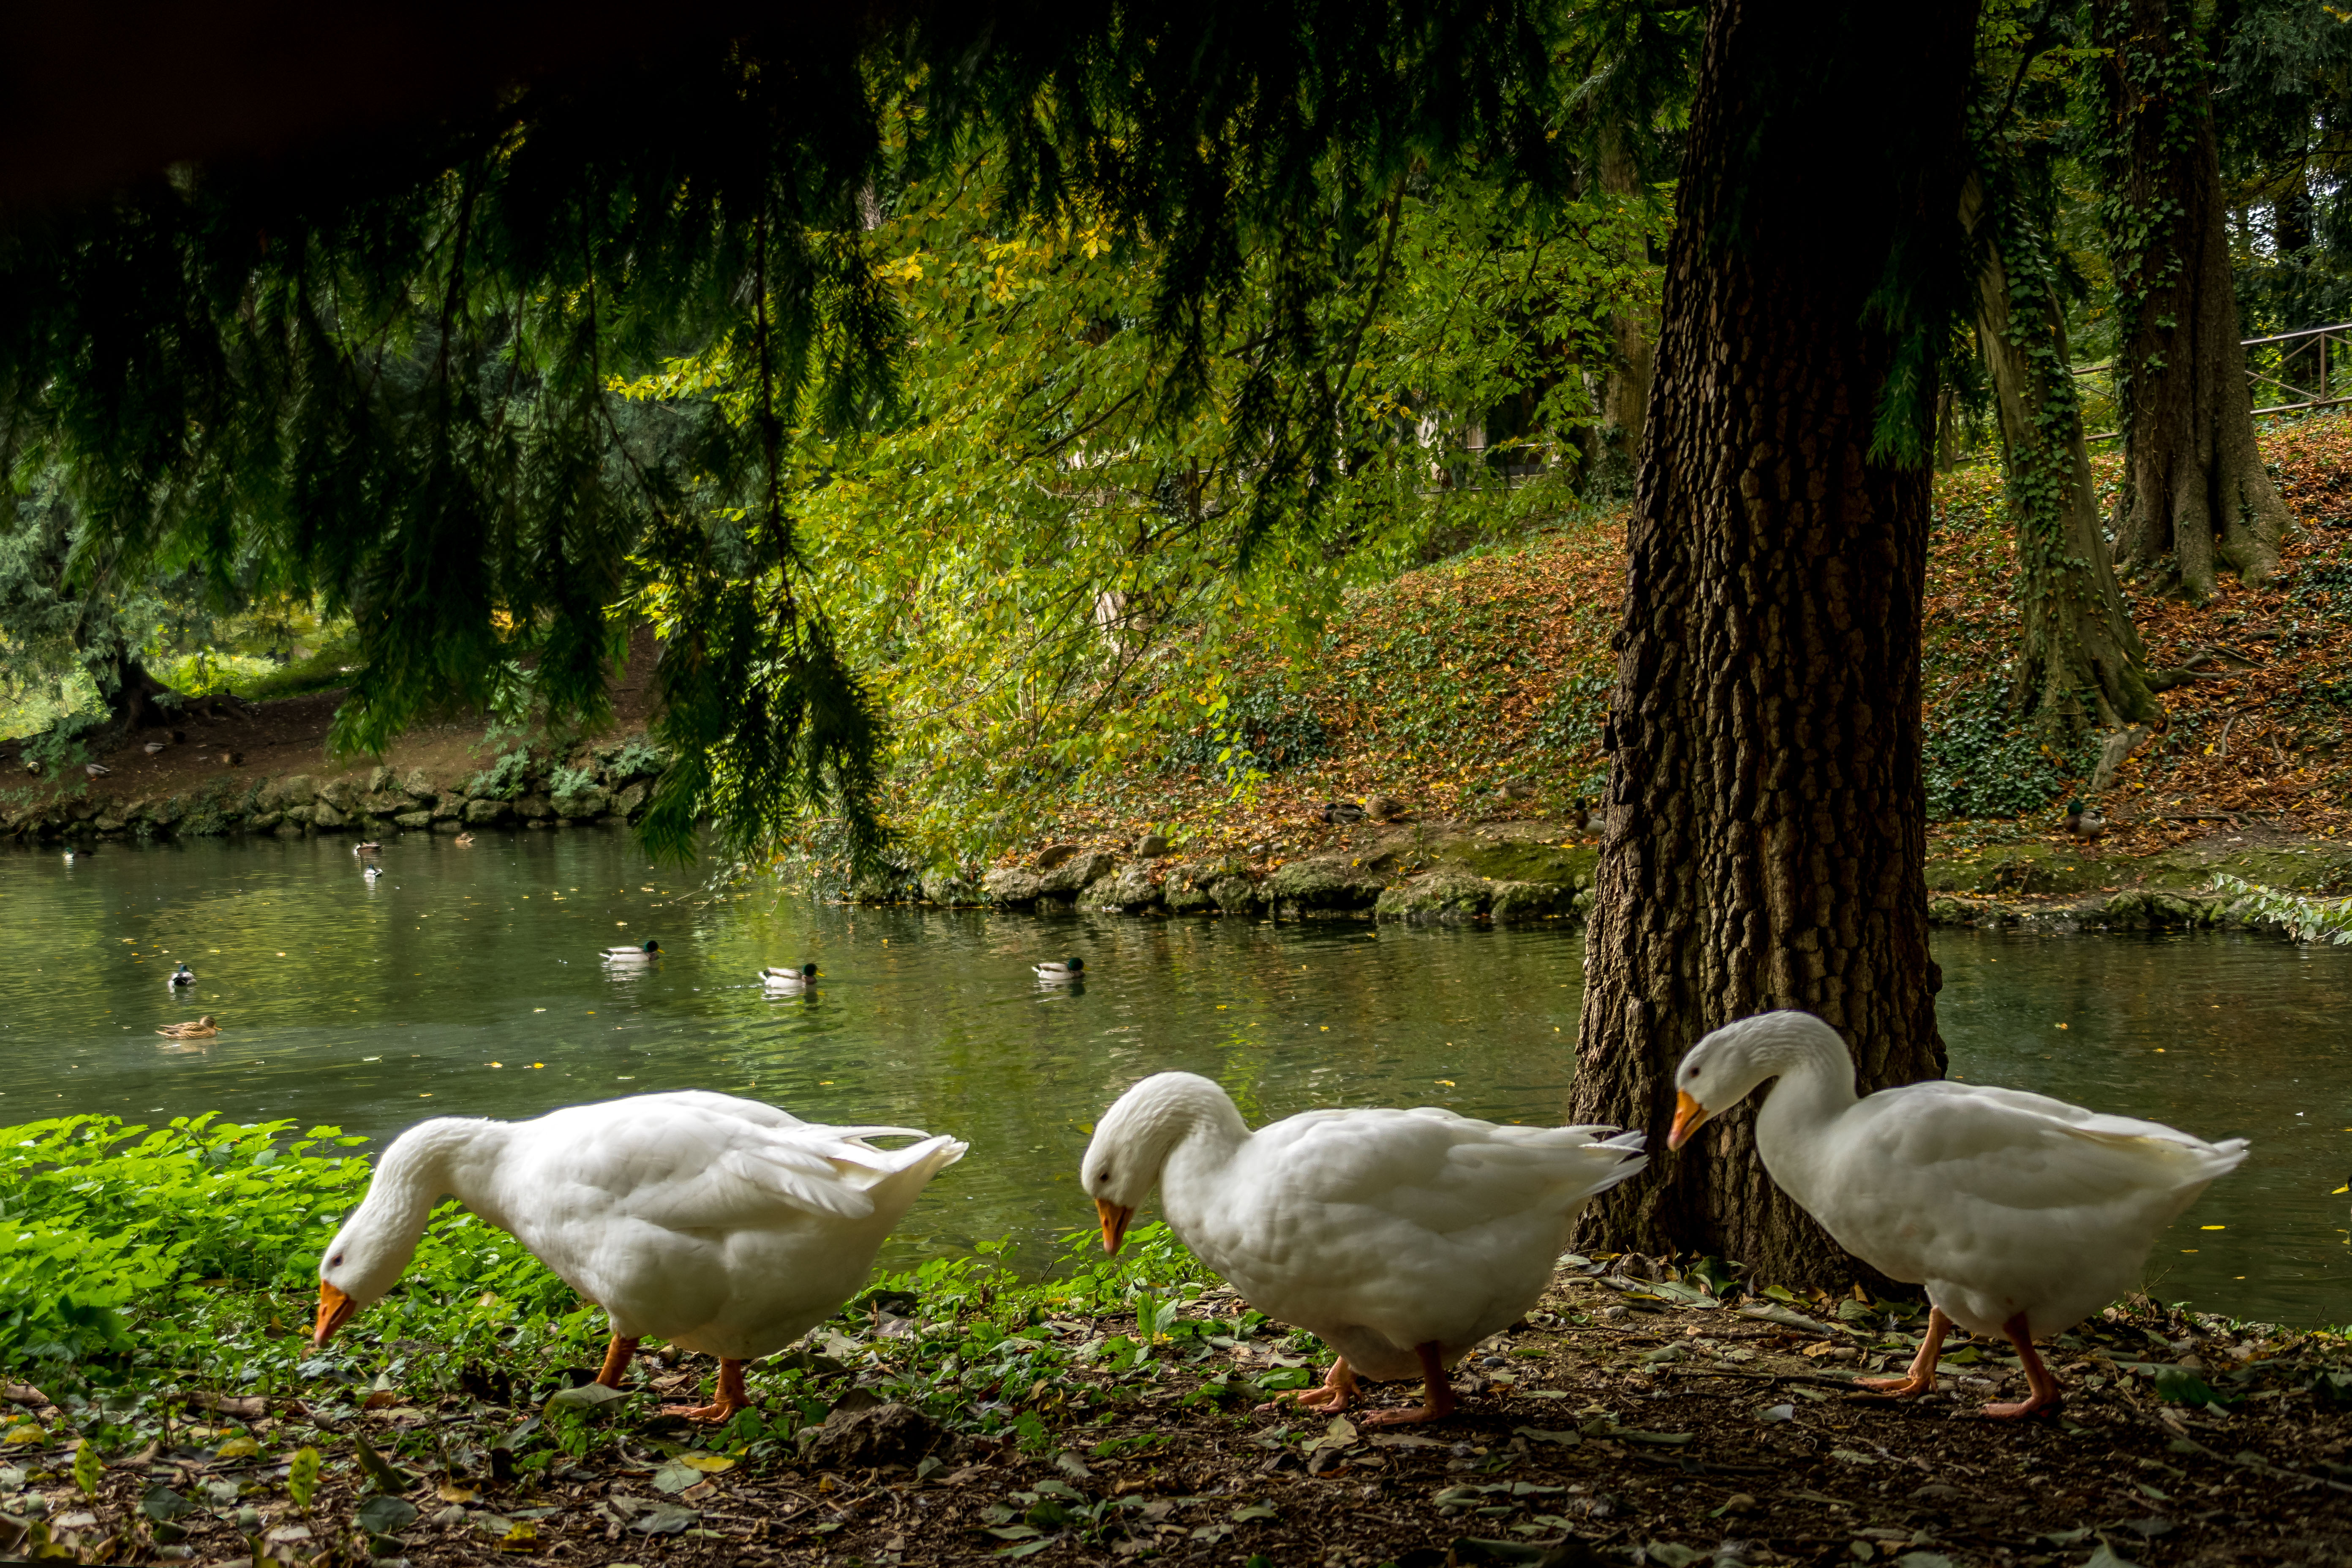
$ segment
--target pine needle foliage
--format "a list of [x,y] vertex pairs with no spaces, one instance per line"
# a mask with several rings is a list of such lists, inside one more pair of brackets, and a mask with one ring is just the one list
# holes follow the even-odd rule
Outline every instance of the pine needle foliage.
[[[1208,391],[1218,330],[1245,287],[1267,289],[1268,346],[1233,419],[1258,479],[1245,549],[1286,507],[1311,506],[1339,460],[1315,291],[1349,270],[1409,174],[1442,173],[1465,158],[1537,195],[1565,190],[1568,158],[1551,136],[1559,14],[1543,0],[1355,5],[1212,1],[794,13],[790,28],[678,47],[606,77],[531,82],[468,112],[267,164],[180,167],[84,208],[4,215],[0,260],[0,458],[59,462],[107,554],[180,557],[253,592],[310,592],[356,621],[362,661],[333,733],[340,750],[376,750],[418,717],[455,707],[599,721],[630,613],[663,627],[661,738],[677,756],[647,821],[655,848],[683,855],[704,817],[736,848],[764,843],[791,814],[834,815],[861,859],[877,850],[877,704],[829,626],[802,557],[790,449],[802,434],[887,429],[902,416],[896,368],[902,327],[870,237],[905,184],[995,147],[1006,213],[1056,224],[1078,209],[1152,259],[1153,410],[1178,419]],[[738,381],[698,402],[628,405],[611,384],[719,342]]]

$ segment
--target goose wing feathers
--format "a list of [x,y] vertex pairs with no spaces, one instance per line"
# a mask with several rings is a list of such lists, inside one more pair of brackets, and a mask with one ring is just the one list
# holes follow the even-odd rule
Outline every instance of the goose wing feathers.
[[2207,1184],[2241,1163],[2248,1145],[2236,1138],[2213,1144],[2162,1124],[2092,1111],[2043,1096],[1990,1087],[1938,1082],[1911,1086],[1892,1098],[1853,1149],[1873,1170],[1910,1167],[1916,1180],[1951,1196],[2017,1211],[2139,1207],[2154,1199],[2168,1218],[2189,1203]]
[[861,1220],[874,1211],[866,1190],[886,1176],[920,1160],[943,1140],[931,1138],[908,1149],[885,1151],[862,1141],[871,1135],[926,1136],[918,1130],[877,1125],[841,1127],[807,1123],[772,1107],[701,1090],[642,1097],[577,1109],[595,1115],[593,1135],[565,1139],[561,1158],[570,1179],[608,1194],[616,1210],[636,1219],[678,1230],[707,1230],[777,1224],[799,1211]]
[[1372,1207],[1438,1235],[1455,1235],[1490,1223],[1501,1215],[1570,1207],[1639,1172],[1645,1163],[1638,1132],[1597,1139],[1611,1129],[1496,1125],[1435,1108],[1310,1112],[1270,1126],[1255,1136],[1266,1174],[1281,1190],[1275,1202]]

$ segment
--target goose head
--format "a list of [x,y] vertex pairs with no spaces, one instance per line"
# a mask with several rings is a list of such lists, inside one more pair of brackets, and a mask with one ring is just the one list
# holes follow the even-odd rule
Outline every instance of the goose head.
[[1145,1079],[1128,1090],[1099,1121],[1080,1168],[1082,1187],[1096,1201],[1106,1253],[1118,1253],[1137,1208],[1158,1183],[1170,1156],[1191,1134],[1213,1126],[1244,1138],[1247,1131],[1227,1093],[1209,1079],[1185,1072],[1165,1072]]
[[363,1203],[333,1237],[320,1263],[320,1300],[314,1331],[314,1346],[322,1348],[341,1327],[362,1309],[387,1294],[413,1258],[419,1237],[386,1225],[382,1208]]
[[1685,1054],[1675,1071],[1676,1110],[1667,1142],[1670,1149],[1680,1148],[1706,1121],[1738,1104],[1763,1082],[1827,1056],[1837,1061],[1848,1061],[1843,1040],[1831,1026],[1811,1014],[1790,1010],[1763,1013],[1729,1024],[1706,1035]]
[[416,1124],[394,1141],[376,1167],[364,1199],[340,1228],[322,1255],[319,1265],[320,1296],[313,1343],[320,1348],[352,1317],[389,1292],[413,1259],[437,1198],[446,1191],[467,1200],[470,1188],[461,1168],[496,1156],[509,1130],[505,1124],[466,1118],[438,1118]]

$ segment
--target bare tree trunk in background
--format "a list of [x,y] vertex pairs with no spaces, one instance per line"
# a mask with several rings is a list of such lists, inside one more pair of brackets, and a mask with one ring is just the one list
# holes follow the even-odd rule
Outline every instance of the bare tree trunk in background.
[[2104,150],[2120,342],[2116,380],[2126,440],[2125,474],[2117,506],[2114,557],[2119,564],[2169,570],[2185,594],[2200,603],[2219,591],[2218,569],[2228,565],[2250,586],[2276,574],[2281,539],[2293,521],[2256,448],[2210,95],[2210,75],[2189,0],[2098,0],[2093,11],[2097,43],[2105,49],[2110,142]]
[[[1941,339],[1941,320],[1903,289],[1906,264],[1957,244],[1964,101],[1974,37],[1974,5],[1916,4],[1898,12],[1831,0],[1719,0],[1711,12],[1667,269],[1658,363],[1632,527],[1606,817],[1580,1034],[1573,1118],[1663,1132],[1672,1114],[1674,1065],[1706,1031],[1764,1008],[1803,1007],[1847,1036],[1864,1090],[1942,1075],[1927,935],[1919,723],[1921,605],[1929,519],[1934,379],[1895,390],[1900,457],[1880,460],[1882,399],[1902,349]],[[1761,1280],[1852,1279],[1863,1271],[1769,1180],[1754,1149],[1752,1099],[1677,1154],[1654,1144],[1650,1171],[1588,1210],[1580,1238],[1599,1248],[1696,1249],[1734,1258]]]
[[2164,710],[2149,679],[2145,646],[2123,603],[2101,524],[2061,310],[2042,240],[2026,215],[1972,179],[1963,199],[1962,218],[1980,240],[1985,264],[1979,278],[1977,332],[1994,389],[2003,445],[2005,489],[2015,531],[2022,634],[2012,687],[2019,710],[2077,731],[2090,728],[2126,733],[2153,725]]
[[[1613,353],[1603,384],[1598,443],[1589,457],[1587,483],[1597,477],[1604,488],[1622,486],[1631,479],[1640,450],[1654,375],[1657,323],[1655,313],[1646,309],[1622,308],[1612,312]],[[1600,186],[1608,195],[1628,198],[1641,195],[1640,171],[1622,128],[1612,127],[1601,135],[1599,163]]]

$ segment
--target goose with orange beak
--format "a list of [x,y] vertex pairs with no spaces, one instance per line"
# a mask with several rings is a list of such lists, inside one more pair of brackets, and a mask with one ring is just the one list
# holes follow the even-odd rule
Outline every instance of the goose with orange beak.
[[1425,1395],[1419,1408],[1372,1411],[1360,1418],[1369,1426],[1430,1421],[1450,1415],[1457,1403],[1446,1373],[1473,1348],[1522,1317],[1548,1288],[1574,1220],[1590,1198],[1643,1169],[1642,1135],[1603,1128],[1496,1125],[1438,1109],[1311,1110],[1251,1131],[1224,1089],[1199,1075],[1170,1071],[1135,1084],[1101,1119],[1084,1160],[1081,1183],[1096,1203],[1105,1250],[1118,1251],[1139,1206],[1156,1185],[1169,1225],[1199,1258],[1268,1317],[1314,1331],[1339,1353],[1323,1385],[1295,1396],[1300,1405],[1334,1415],[1352,1404],[1359,1380],[1421,1380]]
[[2037,1094],[1954,1081],[1926,1081],[1857,1096],[1853,1061],[1838,1032],[1811,1014],[1782,1010],[1742,1019],[1706,1036],[1676,1068],[1677,1107],[1667,1144],[1679,1149],[1704,1122],[1777,1079],[1754,1117],[1757,1150],[1773,1181],[1848,1250],[1890,1279],[1924,1286],[1932,1309],[1918,1354],[1903,1377],[1858,1380],[1895,1398],[1933,1390],[1941,1342],[1953,1325],[2013,1344],[2029,1384],[2026,1400],[1986,1405],[1987,1416],[2018,1417],[2056,1408],[2060,1392],[2032,1341],[2063,1332],[2132,1288],[2158,1234],[2247,1153],[2242,1138],[2212,1143],[2161,1124],[2099,1113]]
[[[866,1280],[881,1243],[935,1174],[966,1152],[963,1142],[898,1127],[811,1125],[765,1103],[689,1090],[567,1108],[522,1123],[444,1117],[410,1128],[385,1151],[365,1198],[322,1255],[314,1342],[321,1347],[357,1313],[390,1291],[412,1259],[436,1203],[453,1194],[487,1223],[502,1229],[610,1318],[613,1338],[598,1382],[618,1388],[641,1338],[651,1336],[719,1358],[713,1403],[665,1411],[705,1423],[723,1423],[748,1404],[744,1363],[783,1348],[839,1308]],[[918,1141],[895,1150],[867,1141],[885,1135]]]

